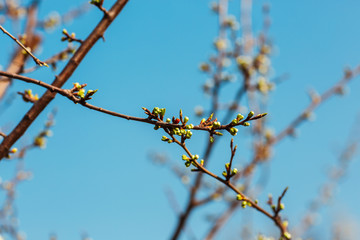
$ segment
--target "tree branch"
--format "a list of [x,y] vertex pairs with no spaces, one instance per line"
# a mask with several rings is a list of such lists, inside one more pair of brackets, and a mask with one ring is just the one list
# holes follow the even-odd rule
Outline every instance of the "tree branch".
[[32,54],[31,50],[30,48],[23,45],[18,39],[13,36],[4,28],[0,24],[0,29],[3,33],[7,35],[13,40],[28,54],[32,57],[36,64],[38,64],[40,66],[47,66],[48,68],[48,65],[44,62],[40,60]]
[[[52,85],[56,87],[62,87],[65,83],[71,76],[88,52],[103,35],[106,30],[116,17],[121,11],[128,1],[129,0],[117,0],[114,4],[110,10],[108,15],[105,15],[99,23],[94,29],[67,64],[59,76],[56,77]],[[23,118],[15,128],[3,141],[0,146],[0,161],[6,155],[10,148],[25,132],[37,117],[55,97],[56,92],[46,91],[45,93],[33,106],[25,115]]]
[[[74,93],[73,89],[65,89],[59,88],[36,79],[31,78],[24,76],[0,71],[0,76],[5,76],[9,78],[21,80],[25,82],[31,83],[45,88],[54,93],[58,93],[63,96],[74,102],[75,104],[79,104],[87,108],[110,115],[121,118],[134,121],[143,122],[162,127],[171,128],[185,128],[186,126],[185,124],[181,123],[178,124],[165,122],[160,119],[152,120],[155,118],[141,118],[127,115],[105,109],[101,107],[95,106],[86,102],[86,99],[80,98]],[[191,129],[195,130],[199,130],[211,132],[222,130],[228,130],[236,126],[245,125],[249,121],[256,120],[265,116],[267,114],[259,114],[255,116],[248,117],[241,121],[236,124],[230,123],[225,125],[221,125],[214,129],[214,128],[208,126],[201,123],[197,126],[193,126]]]

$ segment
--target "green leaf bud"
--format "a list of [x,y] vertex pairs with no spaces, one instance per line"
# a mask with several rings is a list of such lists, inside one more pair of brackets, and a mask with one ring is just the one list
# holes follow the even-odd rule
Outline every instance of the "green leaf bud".
[[261,118],[266,116],[268,114],[266,113],[261,113],[263,114],[258,114],[257,117]]
[[288,220],[287,222],[286,220],[282,222],[282,225],[286,228],[287,228],[289,223],[288,224]]
[[158,115],[161,111],[159,107],[155,107],[152,112],[153,114]]
[[95,90],[89,90],[88,89],[87,94],[93,94],[97,92],[99,90],[97,89]]
[[230,163],[226,163],[225,166],[226,170],[228,170],[230,166]]
[[284,237],[288,238],[286,239],[291,239],[291,234],[289,232],[285,232],[284,235]]
[[170,123],[171,121],[170,117],[169,119],[168,117],[166,120],[167,123]]
[[231,123],[235,125],[236,123],[237,125],[238,121],[237,119],[233,119]]
[[280,208],[282,211],[285,207],[286,206],[282,203],[280,203]]
[[185,116],[184,121],[184,123],[187,123],[189,121],[189,117]]
[[238,130],[237,128],[231,128],[230,130],[230,134],[233,136],[235,136],[237,134]]
[[90,4],[97,5],[101,3],[101,0],[91,0],[90,3]]
[[165,108],[161,108],[160,112],[160,116],[163,117],[164,117],[166,110]]
[[79,98],[84,98],[85,96],[85,89],[80,89],[77,94],[79,96],[81,97]]
[[218,127],[219,126],[220,126],[219,122],[214,122],[213,125],[214,128]]
[[81,85],[77,82],[73,84],[76,89],[80,90],[81,89]]
[[186,138],[190,139],[193,133],[189,130],[188,130],[186,134]]
[[209,117],[210,121],[213,117],[214,113],[211,113],[211,115]]
[[162,136],[161,140],[164,141],[168,141],[168,138],[166,136]]
[[245,126],[250,126],[250,123],[248,122],[246,122],[242,125]]
[[250,118],[254,116],[254,112],[252,111],[250,111],[247,117],[248,118]]
[[36,137],[34,141],[34,145],[35,145],[42,148],[43,147],[45,147],[46,141],[47,140],[43,137]]
[[181,135],[180,129],[179,128],[175,128],[174,131],[175,134],[177,135]]
[[235,167],[232,171],[233,176],[234,175],[238,173],[238,169],[236,168]]
[[189,161],[187,162],[185,162],[185,166],[187,167],[191,166],[191,162]]
[[227,177],[227,172],[225,171],[223,171],[222,174],[224,177]]
[[240,201],[244,199],[242,195],[240,194],[237,195],[237,200]]
[[239,113],[237,116],[237,120],[240,121],[245,117],[243,115]]

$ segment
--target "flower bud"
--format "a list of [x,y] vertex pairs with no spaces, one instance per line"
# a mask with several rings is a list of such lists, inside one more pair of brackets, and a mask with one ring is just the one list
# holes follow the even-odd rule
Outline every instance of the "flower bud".
[[9,153],[12,153],[13,154],[17,152],[19,150],[16,148],[12,148]]
[[235,136],[237,134],[238,130],[237,128],[231,128],[230,130],[230,134],[233,136]]
[[186,116],[184,119],[184,123],[187,123],[189,121],[189,117]]
[[286,239],[291,239],[291,234],[289,232],[285,232],[284,235],[284,237],[288,238]]
[[252,111],[250,111],[247,117],[248,118],[250,118],[254,116],[254,112]]
[[240,201],[244,199],[242,195],[240,194],[237,195],[237,200]]
[[80,89],[77,94],[79,96],[81,97],[79,98],[84,98],[85,96],[85,89]]

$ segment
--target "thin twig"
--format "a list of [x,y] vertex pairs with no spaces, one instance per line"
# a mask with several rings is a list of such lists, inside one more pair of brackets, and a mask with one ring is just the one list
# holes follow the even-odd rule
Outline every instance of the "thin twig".
[[[71,54],[74,53],[75,49],[76,48],[71,47],[67,47],[66,49],[56,54],[49,58],[50,59],[45,60],[46,63],[54,68],[54,67],[59,60],[61,60],[65,59],[67,54]],[[39,65],[35,65],[35,66],[23,70],[22,73],[30,73],[38,69],[39,67]]]
[[24,51],[32,57],[36,64],[38,64],[40,66],[44,66],[48,67],[48,65],[44,62],[40,60],[32,54],[30,49],[29,48],[24,46],[18,39],[13,36],[4,28],[0,25],[0,30],[2,30],[4,34],[8,35],[8,36],[16,42]]

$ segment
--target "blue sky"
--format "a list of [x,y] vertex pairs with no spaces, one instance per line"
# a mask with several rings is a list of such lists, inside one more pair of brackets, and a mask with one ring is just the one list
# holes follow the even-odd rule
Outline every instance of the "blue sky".
[[[162,133],[154,131],[151,126],[119,119],[85,109],[58,96],[37,120],[19,143],[30,141],[46,121],[46,114],[54,107],[59,108],[53,133],[45,150],[34,150],[27,155],[26,166],[33,172],[34,178],[19,187],[17,205],[21,228],[30,239],[47,239],[50,233],[57,233],[60,239],[78,240],[81,233],[86,232],[94,239],[167,239],[175,226],[176,217],[164,193],[164,189],[172,189],[179,204],[184,207],[187,193],[181,182],[167,169],[156,166],[149,161],[149,152],[164,152],[175,162],[181,164],[181,151],[178,147],[161,142]],[[73,82],[87,83],[89,88],[99,89],[91,103],[129,115],[144,116],[141,107],[166,107],[169,115],[176,115],[180,108],[194,121],[199,121],[193,114],[194,105],[209,106],[209,99],[200,90],[207,77],[198,71],[198,65],[213,53],[212,43],[217,34],[217,17],[208,9],[209,1],[150,1],[130,1],[105,35],[106,41],[97,43],[65,86],[69,89]],[[275,1],[271,3],[272,24],[270,34],[276,47],[272,60],[275,76],[287,73],[291,77],[270,94],[268,116],[271,125],[278,131],[288,124],[309,102],[306,92],[310,87],[322,92],[339,80],[346,66],[355,67],[359,62],[359,50],[358,11],[360,3],[354,0],[340,1],[306,1]],[[277,146],[271,164],[262,166],[260,172],[268,169],[270,173],[266,187],[258,198],[264,203],[269,191],[276,197],[288,185],[290,189],[285,199],[286,209],[285,213],[291,225],[297,221],[326,178],[327,170],[336,163],[337,152],[345,145],[350,128],[359,112],[359,78],[349,84],[349,94],[329,100],[316,111],[316,121],[303,124],[299,130],[299,138],[285,140]],[[353,186],[360,180],[357,173],[360,166],[357,156],[336,194],[331,208],[327,208],[316,229],[326,240],[329,236],[332,221],[337,215],[352,219],[359,224],[360,211],[357,206],[360,196]],[[43,33],[45,43],[37,56],[43,60],[64,48],[66,44],[59,41],[63,27],[76,34],[79,38],[85,38],[101,17],[101,13],[92,7],[89,12],[69,25],[61,26],[51,34]],[[29,106],[18,99],[1,117],[0,124],[14,126]],[[190,222],[199,240],[207,230],[202,213],[209,211],[220,213],[223,206],[213,204],[196,213]],[[84,1],[43,1],[39,16],[44,17],[51,11],[66,12]],[[210,169],[220,174],[224,164],[228,159],[228,136],[218,145]],[[246,209],[245,217],[251,215],[257,227],[266,233],[277,233],[272,223],[252,210]],[[197,133],[189,144],[193,152],[203,154],[205,134]],[[254,31],[259,32],[261,24],[261,6],[265,1],[254,1],[253,17]],[[228,232],[235,231],[243,220],[243,214],[238,214],[218,239],[231,239]],[[28,75],[50,83],[55,73],[47,69]],[[14,163],[3,161],[0,172],[4,179],[10,175]],[[0,64],[6,66],[6,60],[11,48],[1,49]],[[10,92],[30,87],[24,83],[15,83]],[[232,1],[232,14],[239,14],[236,1]],[[9,46],[9,39],[2,37],[0,41],[0,46]],[[237,161],[246,161],[239,150]],[[246,142],[241,149],[245,152],[250,146]],[[112,1],[105,1],[105,7],[111,6]],[[246,132],[242,130],[239,136],[246,136]],[[41,94],[43,89],[33,87]]]

